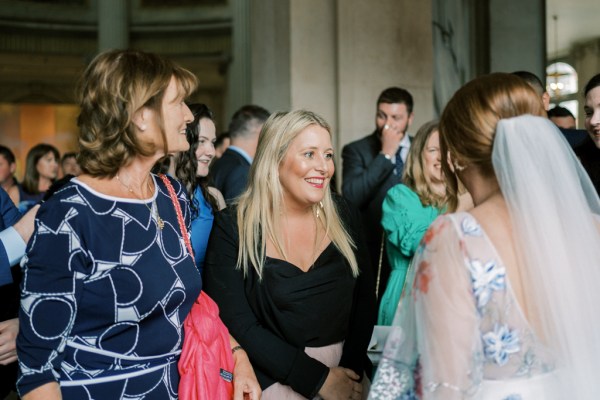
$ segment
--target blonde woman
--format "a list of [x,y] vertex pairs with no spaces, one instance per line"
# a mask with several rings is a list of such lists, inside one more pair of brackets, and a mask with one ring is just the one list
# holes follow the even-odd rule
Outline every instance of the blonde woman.
[[381,223],[384,230],[387,243],[386,249],[391,268],[391,274],[381,301],[378,318],[378,325],[391,325],[393,320],[404,285],[407,270],[414,254],[422,238],[430,224],[445,210],[445,186],[441,171],[441,156],[439,140],[438,124],[435,120],[427,123],[421,127],[413,139],[402,177],[403,183],[395,186],[388,191],[382,206],[382,219]]
[[308,111],[295,111],[287,113],[276,113],[267,120],[260,135],[256,156],[251,167],[248,186],[236,205],[218,214],[215,219],[205,262],[206,290],[219,304],[223,321],[247,352],[263,389],[263,399],[298,399],[319,397],[326,399],[360,399],[365,392],[362,383],[364,374],[370,367],[366,352],[375,319],[375,298],[357,213],[338,198],[333,198],[329,186],[334,171],[330,127],[322,118]]

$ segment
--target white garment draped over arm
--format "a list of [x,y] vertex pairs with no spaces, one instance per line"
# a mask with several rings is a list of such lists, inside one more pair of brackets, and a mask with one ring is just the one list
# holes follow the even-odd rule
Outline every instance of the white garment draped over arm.
[[481,378],[481,342],[478,330],[477,309],[472,295],[469,275],[465,265],[465,256],[460,236],[449,217],[443,216],[437,219],[424,236],[423,245],[417,250],[406,282],[413,282],[401,300],[389,338],[370,395],[370,399],[413,399],[416,392],[422,392],[422,399],[463,399],[476,390]]

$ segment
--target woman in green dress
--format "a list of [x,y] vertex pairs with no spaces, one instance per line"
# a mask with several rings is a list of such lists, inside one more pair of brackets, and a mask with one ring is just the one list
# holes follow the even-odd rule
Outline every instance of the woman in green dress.
[[441,156],[437,121],[431,121],[422,126],[413,139],[402,177],[403,184],[399,184],[391,188],[388,192],[382,206],[382,223],[387,243],[387,255],[392,269],[390,277],[380,305],[378,317],[378,325],[391,325],[402,292],[407,271],[412,258],[425,232],[438,215],[444,212],[446,199],[445,184],[442,178],[441,167]]

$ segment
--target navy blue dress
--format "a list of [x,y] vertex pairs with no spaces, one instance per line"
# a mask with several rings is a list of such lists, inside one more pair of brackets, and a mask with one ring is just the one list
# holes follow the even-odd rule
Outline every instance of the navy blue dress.
[[[101,194],[74,179],[42,205],[37,215],[36,230],[29,244],[23,279],[20,318],[21,327],[17,342],[21,372],[17,385],[21,395],[48,382],[59,381],[63,399],[176,399],[178,383],[177,363],[183,340],[182,324],[201,288],[201,277],[183,241],[174,206],[162,181],[155,178],[157,190],[153,199],[146,201],[117,198]],[[189,209],[186,195],[177,181],[171,179],[189,229]],[[158,228],[156,210],[165,223],[163,229]]]

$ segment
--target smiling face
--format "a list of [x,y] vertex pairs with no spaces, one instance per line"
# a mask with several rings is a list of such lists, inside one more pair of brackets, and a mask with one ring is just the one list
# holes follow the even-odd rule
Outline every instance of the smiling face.
[[427,143],[423,151],[423,156],[425,173],[433,183],[442,181],[441,162],[441,154],[440,147],[439,134],[436,129],[430,136],[427,141]]
[[587,93],[584,109],[585,119],[585,127],[592,140],[593,140],[597,148],[600,148],[600,86],[596,86]]
[[290,144],[283,160],[279,167],[279,179],[283,190],[285,207],[301,209],[310,207],[323,199],[334,171],[333,156],[333,150],[329,131],[318,125],[310,125],[298,134]]
[[40,158],[36,164],[36,169],[40,177],[46,179],[50,180],[54,180],[57,176],[59,167],[58,162],[53,152],[51,151]]
[[196,175],[199,177],[204,177],[208,175],[209,171],[209,166],[211,161],[215,155],[215,149],[214,144],[216,140],[216,130],[214,122],[208,118],[202,118],[199,122],[199,129],[198,146],[195,152],[195,154],[198,164]]
[[[184,92],[176,79],[172,77],[169,84],[166,89],[161,104],[162,126],[166,140],[169,155],[188,150],[189,146],[186,136],[186,132],[187,124],[193,121],[193,116],[190,110],[184,101]],[[153,110],[145,107],[142,112],[144,117],[138,124],[143,134],[150,140],[157,144],[157,154],[160,158],[164,155],[162,143],[163,139],[160,120]]]

